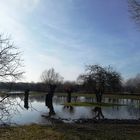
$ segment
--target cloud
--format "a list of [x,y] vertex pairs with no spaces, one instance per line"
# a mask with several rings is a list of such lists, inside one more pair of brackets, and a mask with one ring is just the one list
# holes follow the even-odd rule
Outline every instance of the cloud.
[[77,76],[78,78],[79,73],[83,72],[82,71],[82,68],[78,65],[65,62],[60,58],[57,56],[52,56],[52,55],[48,53],[47,55],[47,52],[44,56],[44,54],[38,54],[39,57],[38,58],[41,63],[42,61],[43,67],[42,65],[42,70],[49,69],[53,67],[56,71],[60,73],[65,79],[66,80],[76,80]]
[[[32,68],[30,67],[34,67],[31,62],[30,59],[32,59],[31,53],[32,54],[34,54],[35,50],[36,45],[37,46],[36,42],[34,42],[34,38],[32,35],[32,34],[29,29],[27,24],[25,24],[26,19],[28,16],[27,12],[28,13],[33,12],[33,11],[37,6],[39,4],[39,0],[29,0],[31,1],[25,0],[12,0],[14,1],[6,0],[0,0],[1,4],[0,5],[1,12],[0,13],[0,18],[3,20],[0,20],[0,33],[4,34],[5,35],[10,36],[10,38],[19,49],[22,53],[23,51],[23,56],[24,62],[26,67],[25,68],[27,72],[25,75],[27,81],[29,79],[33,81],[34,79],[35,74],[34,73]],[[31,74],[34,75],[34,76],[31,76]],[[36,77],[35,79],[37,79]],[[24,78],[23,80],[25,80]]]
[[[114,19],[110,20],[104,14],[103,20],[106,18],[107,24],[109,21],[109,25],[106,24],[108,28],[105,27],[104,22],[102,22],[97,18],[103,14],[94,11],[89,2],[71,0],[63,0],[59,3],[58,0],[0,0],[0,18],[3,20],[0,20],[0,32],[10,34],[12,39],[15,43],[20,49],[23,53],[23,57],[25,65],[26,77],[27,81],[38,81],[41,73],[44,69],[48,69],[53,66],[60,74],[64,76],[66,80],[72,80],[76,78],[84,69],[84,64],[102,64],[107,65],[111,64],[116,67],[120,70],[129,75],[129,73],[136,70],[138,66],[139,54],[135,55],[139,48],[132,46],[137,46],[139,43],[139,38],[129,32],[129,35],[125,36],[128,32],[117,30],[119,28],[110,25],[115,22],[115,26],[121,25],[121,29],[123,29],[125,25],[119,23]],[[128,70],[125,67],[132,65],[130,64],[135,64],[134,70]],[[120,32],[115,33],[116,30]],[[92,20],[96,18],[96,21]],[[106,30],[110,30],[107,33]],[[135,41],[135,44],[131,43]],[[100,25],[104,25],[103,27]],[[133,50],[133,54],[131,53]]]

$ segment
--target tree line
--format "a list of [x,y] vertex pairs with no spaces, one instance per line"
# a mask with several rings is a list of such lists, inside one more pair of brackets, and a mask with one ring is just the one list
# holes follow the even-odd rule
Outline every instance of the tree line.
[[[84,93],[95,93],[96,91],[96,86],[100,87],[99,86],[101,83],[103,87],[102,87],[105,93],[114,93],[112,94],[119,93],[129,93],[133,94],[136,93],[140,93],[140,74],[138,74],[134,77],[129,79],[125,81],[124,82],[120,74],[114,71],[113,70],[114,69],[109,66],[109,67],[105,69],[113,69],[111,70],[113,71],[109,70],[108,73],[100,75],[100,73],[98,73],[99,75],[97,76],[97,73],[92,74],[91,69],[94,67],[96,67],[96,69],[100,67],[101,69],[101,66],[95,65],[89,65],[91,66],[86,66],[86,72],[83,74],[79,75],[79,76],[76,81],[63,81],[61,78],[61,81],[57,82],[55,82],[57,86],[56,88],[56,92],[60,92],[62,93],[66,92],[66,88],[70,86],[71,86],[73,91],[75,92]],[[19,83],[13,82],[0,82],[0,88],[1,92],[4,91],[25,91],[27,88],[31,90],[31,91],[40,92],[48,92],[49,88],[49,81],[44,82],[42,78],[42,82],[36,82],[38,83],[30,82],[32,83],[24,82],[17,82]],[[98,80],[102,80],[100,84]],[[95,75],[96,77],[97,79],[95,79]],[[48,71],[46,70],[45,70],[46,72]],[[98,79],[98,78],[100,78],[102,79]],[[111,72],[112,74],[109,73]]]

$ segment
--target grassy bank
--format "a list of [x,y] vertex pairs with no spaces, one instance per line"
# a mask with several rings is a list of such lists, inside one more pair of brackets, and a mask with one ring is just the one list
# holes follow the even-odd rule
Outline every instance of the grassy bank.
[[[135,95],[134,93],[134,95],[130,94],[131,95],[127,94],[122,94],[124,93],[120,94],[113,93],[111,94],[104,94],[103,97],[107,97],[113,99],[133,99],[140,100],[140,93],[139,95]],[[95,94],[83,93],[72,93],[72,97],[76,97],[83,96],[89,98],[95,98]],[[35,96],[46,95],[47,92],[30,92],[30,96]],[[67,93],[55,93],[56,96],[67,96]],[[0,96],[5,96],[5,93],[0,93]],[[19,95],[18,93],[17,95]]]
[[16,139],[25,140],[139,140],[140,138],[140,124],[135,125],[133,124],[130,125],[126,124],[55,124],[57,125],[50,126],[32,125],[26,126],[10,127],[4,128],[0,128],[0,140],[18,140]]
[[[140,94],[138,95],[134,95],[130,94],[132,95],[121,94],[117,94],[113,93],[115,94],[104,94],[103,97],[107,97],[113,99],[133,99],[140,100]],[[76,97],[83,96],[89,98],[87,97],[91,98],[95,98],[95,94],[83,93],[72,93],[72,97]],[[67,96],[67,93],[55,93],[55,95],[60,96]]]

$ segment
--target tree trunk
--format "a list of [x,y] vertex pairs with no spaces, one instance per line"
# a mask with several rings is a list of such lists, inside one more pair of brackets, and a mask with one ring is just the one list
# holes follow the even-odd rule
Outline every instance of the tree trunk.
[[50,110],[49,115],[54,115],[55,113],[53,106],[53,98],[56,87],[56,85],[50,85],[49,87],[49,91],[47,95],[46,94],[45,104],[49,109]]
[[24,95],[24,107],[28,110],[29,107],[28,102],[29,93],[29,89],[26,89]]
[[68,92],[67,95],[67,102],[70,103],[71,101],[71,92]]

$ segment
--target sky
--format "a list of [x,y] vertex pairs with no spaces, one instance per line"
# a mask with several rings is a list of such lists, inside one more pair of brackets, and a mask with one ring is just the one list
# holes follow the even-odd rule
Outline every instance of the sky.
[[140,72],[140,38],[139,40],[140,33],[139,28],[130,17],[130,13],[128,11],[128,5],[127,0],[105,0],[107,1],[99,0],[0,0],[0,34],[10,35],[10,38],[22,53],[22,58],[24,61],[24,66],[25,74],[22,80],[25,82],[36,82],[40,81],[40,74],[46,69],[53,68],[63,76],[65,80],[76,80],[79,74],[84,73],[85,65],[94,64],[99,64],[103,66],[111,65],[116,71],[120,72],[125,80],[136,75],[136,74]]

